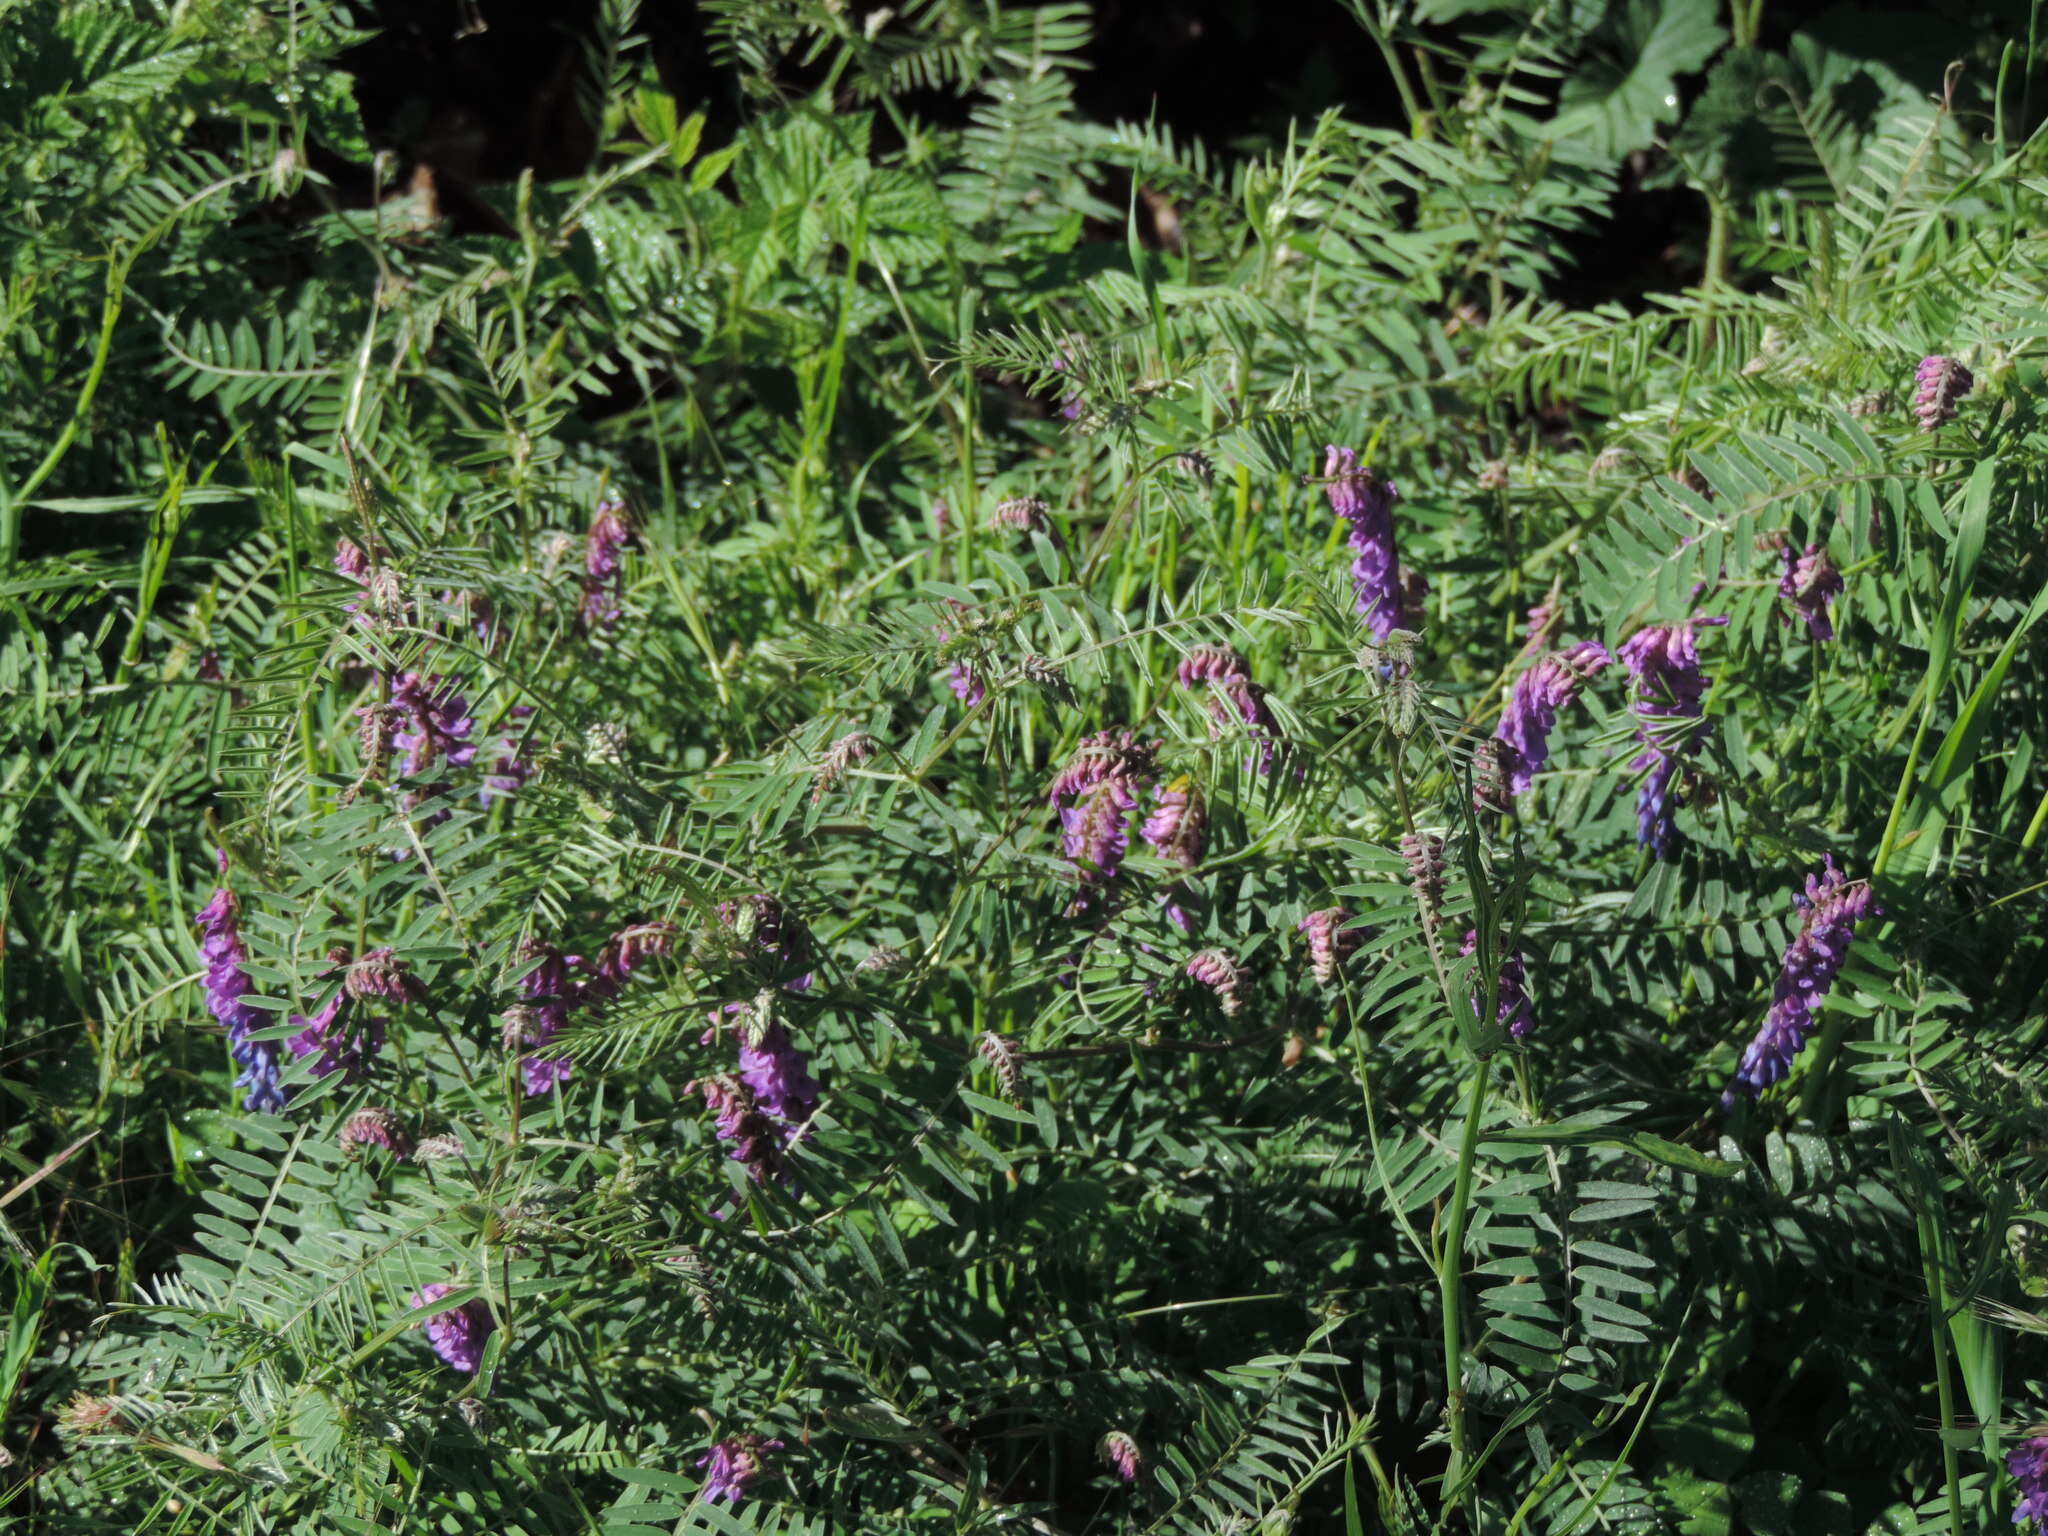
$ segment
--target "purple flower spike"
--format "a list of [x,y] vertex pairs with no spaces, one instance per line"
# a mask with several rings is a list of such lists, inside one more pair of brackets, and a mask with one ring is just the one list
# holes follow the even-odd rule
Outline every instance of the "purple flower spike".
[[2006,1468],[2018,1487],[2020,1496],[2014,1510],[2014,1525],[2029,1527],[2036,1533],[2048,1530],[2048,1436],[2036,1435],[2024,1440],[2006,1456]]
[[1680,845],[1674,815],[1683,803],[1676,781],[1679,766],[1698,744],[1701,734],[1682,723],[1701,718],[1707,682],[1701,669],[1694,631],[1697,626],[1726,625],[1726,618],[1697,616],[1681,624],[1650,626],[1638,631],[1620,648],[1620,659],[1637,683],[1632,707],[1638,718],[1637,736],[1646,747],[1630,764],[1631,770],[1648,770],[1637,799],[1638,839],[1659,861],[1673,859]]
[[633,544],[634,532],[622,502],[615,499],[601,500],[585,538],[585,573],[579,623],[588,632],[610,630],[620,618],[623,583],[622,552]]
[[731,1145],[728,1160],[741,1163],[756,1183],[782,1183],[788,1178],[783,1148],[790,1135],[789,1127],[780,1126],[759,1108],[745,1086],[730,1075],[721,1075],[687,1084],[684,1092],[699,1094],[714,1116],[718,1137]]
[[339,1138],[342,1146],[347,1149],[373,1145],[381,1147],[400,1160],[408,1157],[414,1149],[414,1140],[389,1110],[379,1107],[367,1107],[354,1112],[344,1123]]
[[1104,1435],[1100,1444],[1100,1450],[1104,1459],[1122,1481],[1132,1483],[1137,1479],[1143,1459],[1136,1442],[1127,1433],[1113,1430]]
[[1082,885],[1105,886],[1116,878],[1129,843],[1128,813],[1137,805],[1131,784],[1120,776],[1102,778],[1084,793],[1077,804],[1060,812],[1063,831],[1063,853],[1074,866]]
[[1176,675],[1179,685],[1187,689],[1207,684],[1211,691],[1206,705],[1212,724],[1212,738],[1241,725],[1257,744],[1256,770],[1262,775],[1269,774],[1282,749],[1278,726],[1264,702],[1264,690],[1251,679],[1241,657],[1230,647],[1204,644],[1194,648],[1179,662]]
[[1548,736],[1555,725],[1558,712],[1574,699],[1583,683],[1610,664],[1613,659],[1599,643],[1588,641],[1545,657],[1518,677],[1494,736],[1505,748],[1506,784],[1511,795],[1525,793],[1549,757]]
[[1975,380],[1970,371],[1955,359],[1939,355],[1930,355],[1922,360],[1916,371],[1916,389],[1914,412],[1923,431],[1932,432],[1955,418],[1957,402],[1971,391]]
[[1079,796],[1106,778],[1118,778],[1133,788],[1151,777],[1160,740],[1141,741],[1133,732],[1105,730],[1083,737],[1073,755],[1048,787],[1048,801],[1056,807]]
[[[471,1375],[479,1368],[485,1343],[497,1325],[484,1299],[475,1298],[458,1307],[433,1312],[421,1324],[434,1351],[450,1369]],[[457,1288],[435,1281],[412,1295],[409,1304],[414,1311],[427,1309]]]
[[[1518,951],[1502,956],[1496,998],[1496,1022],[1513,1039],[1519,1041],[1529,1034],[1534,1024],[1533,1008],[1526,991],[1526,974],[1522,956]],[[1461,956],[1470,956],[1477,947],[1476,930],[1467,930],[1460,948]],[[1484,1017],[1479,998],[1475,994],[1471,1001],[1476,1016]]]
[[1359,467],[1355,450],[1328,445],[1324,470],[1327,495],[1332,512],[1350,524],[1349,542],[1356,555],[1351,569],[1358,613],[1363,614],[1375,640],[1383,640],[1390,631],[1403,626],[1403,587],[1396,549],[1393,512],[1398,493],[1393,483]]
[[1544,601],[1527,610],[1524,646],[1520,655],[1525,657],[1537,655],[1549,647],[1555,638],[1564,616],[1557,594],[1555,590]]
[[250,1040],[250,1033],[276,1022],[270,1014],[242,1000],[254,989],[241,964],[248,958],[239,933],[237,903],[230,889],[219,887],[196,920],[206,967],[203,984],[209,1010],[227,1031],[232,1057],[241,1070],[234,1085],[248,1089],[243,1106],[253,1112],[282,1113],[287,1100],[279,1079],[279,1052],[277,1042]]
[[1795,556],[1789,545],[1780,551],[1783,571],[1778,593],[1791,603],[1816,640],[1825,641],[1833,638],[1834,633],[1828,609],[1845,588],[1843,577],[1830,559],[1824,547],[1808,543],[1803,554]]
[[1791,1063],[1817,1025],[1817,1012],[1846,960],[1857,922],[1878,911],[1868,882],[1850,882],[1826,855],[1821,873],[1806,878],[1804,896],[1795,899],[1803,912],[1802,927],[1785,951],[1770,1010],[1762,1027],[1745,1051],[1734,1082],[1722,1096],[1722,1108],[1732,1107],[1739,1087],[1755,1095],[1787,1076]]
[[401,767],[404,774],[413,778],[428,772],[439,760],[458,768],[471,764],[477,747],[468,739],[475,728],[458,679],[405,672],[391,681],[390,706],[405,723],[392,736],[392,744],[405,754]]
[[820,1087],[810,1074],[806,1056],[796,1047],[781,1023],[772,1021],[754,1037],[743,1028],[739,1054],[740,1076],[759,1108],[794,1128],[802,1125],[817,1111]]
[[723,1499],[736,1506],[753,1483],[762,1475],[765,1454],[785,1447],[780,1439],[767,1439],[757,1434],[744,1434],[716,1442],[694,1465],[706,1472],[699,1498],[701,1502],[714,1502]]
[[1141,825],[1141,836],[1161,858],[1191,870],[1200,860],[1205,819],[1205,810],[1200,792],[1185,774],[1154,790],[1155,807]]
[[1179,663],[1176,674],[1179,685],[1184,688],[1191,688],[1204,683],[1217,683],[1249,676],[1244,660],[1230,647],[1205,644],[1194,647]]
[[1234,960],[1221,950],[1212,948],[1198,952],[1187,961],[1184,972],[1188,977],[1214,992],[1226,1017],[1235,1016],[1243,1005],[1237,990],[1241,981],[1241,974]]
[[1355,914],[1341,905],[1312,912],[1298,922],[1298,930],[1307,935],[1313,975],[1318,984],[1327,985],[1334,979],[1344,960],[1359,947],[1365,937],[1364,930],[1347,927]]
[[[529,1000],[511,1044],[535,1049],[546,1046],[562,1030],[581,995],[580,986],[571,976],[585,965],[581,956],[565,955],[553,946],[530,938],[521,950],[524,956],[541,960],[521,981],[522,994]],[[568,1061],[527,1054],[520,1062],[526,1096],[538,1097],[568,1081],[573,1071]]]

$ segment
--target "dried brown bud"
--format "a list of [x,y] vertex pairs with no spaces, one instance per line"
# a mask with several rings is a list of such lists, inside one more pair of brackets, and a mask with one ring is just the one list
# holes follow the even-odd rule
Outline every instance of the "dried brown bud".
[[452,1133],[444,1133],[425,1138],[418,1143],[413,1153],[414,1161],[429,1162],[454,1158],[459,1159],[466,1158],[466,1153],[459,1137]]
[[1014,1103],[1021,1102],[1023,1086],[1015,1042],[992,1032],[985,1032],[977,1039],[976,1052],[990,1064],[1005,1097]]
[[58,1420],[60,1431],[71,1440],[83,1440],[101,1433],[124,1433],[130,1428],[120,1414],[114,1400],[79,1392],[59,1411]]
[[811,802],[816,805],[825,794],[835,787],[853,764],[867,760],[880,748],[876,739],[866,731],[855,731],[839,738],[828,749],[815,773]]

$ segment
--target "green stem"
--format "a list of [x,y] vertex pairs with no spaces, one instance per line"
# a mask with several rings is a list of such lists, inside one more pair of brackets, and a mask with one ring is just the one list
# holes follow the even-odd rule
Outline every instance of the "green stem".
[[1923,1274],[1928,1295],[1930,1332],[1935,1361],[1937,1399],[1940,1417],[1945,1493],[1951,1536],[1963,1536],[1958,1450],[1952,1441],[1956,1423],[1953,1382],[1951,1378],[1940,1280],[1930,1230],[1932,1218],[1924,1209],[1919,1212],[1923,1258]]
[[12,570],[18,552],[22,504],[47,480],[67,453],[87,419],[108,362],[115,327],[121,313],[130,257],[115,256],[109,264],[99,337],[88,375],[69,419],[56,442],[29,476],[11,491],[0,486],[0,574]]
[[[1446,1488],[1457,1486],[1468,1456],[1462,1378],[1462,1258],[1473,1187],[1477,1145],[1492,1067],[1491,1059],[1481,1058],[1473,1075],[1458,1153],[1458,1164],[1438,1271],[1443,1311],[1443,1329],[1446,1381],[1446,1413],[1452,1453],[1445,1477]],[[1471,1489],[1463,1495],[1470,1525]]]

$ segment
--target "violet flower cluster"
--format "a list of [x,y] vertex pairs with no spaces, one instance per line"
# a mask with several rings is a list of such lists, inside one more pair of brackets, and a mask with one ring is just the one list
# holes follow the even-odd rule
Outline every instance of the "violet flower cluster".
[[2015,1525],[2032,1527],[2037,1533],[2048,1529],[2048,1435],[2034,1435],[2025,1439],[2006,1455],[2006,1468],[2018,1487],[2020,1496],[2016,1504],[2013,1520]]
[[1697,650],[1695,632],[1697,626],[1726,625],[1726,618],[1697,616],[1680,624],[1647,626],[1621,645],[1620,658],[1637,685],[1633,709],[1639,719],[1637,734],[1646,749],[1630,762],[1631,770],[1648,770],[1637,796],[1638,841],[1660,860],[1675,858],[1679,843],[1674,814],[1684,803],[1677,779],[1680,768],[1699,742],[1699,731],[1685,725],[1703,715],[1703,697],[1707,687]]
[[519,1063],[527,1097],[540,1096],[570,1079],[573,1065],[567,1060],[542,1054],[542,1050],[559,1034],[577,1009],[598,1011],[621,994],[631,974],[650,961],[667,956],[673,949],[676,928],[668,922],[632,925],[614,934],[595,959],[564,953],[555,946],[533,938],[526,941],[521,955],[537,962],[520,981],[524,1003],[507,1014],[506,1047],[526,1050]]
[[345,1074],[344,1081],[352,1084],[366,1077],[375,1058],[384,1048],[388,1020],[382,1015],[366,1013],[362,1005],[378,1000],[397,1006],[425,1001],[425,991],[411,973],[410,963],[396,957],[391,946],[377,948],[350,962],[346,948],[330,951],[330,960],[341,967],[342,983],[315,1017],[293,1014],[290,1022],[301,1027],[301,1032],[285,1041],[295,1058],[316,1057],[312,1075],[325,1076],[338,1070]]
[[295,1058],[316,1057],[311,1073],[320,1078],[338,1070],[344,1072],[344,1082],[354,1084],[367,1076],[372,1062],[384,1049],[387,1019],[374,1014],[351,1020],[352,1001],[344,991],[339,989],[311,1019],[301,1014],[291,1014],[291,1023],[302,1028],[285,1042]]
[[1804,894],[1794,900],[1803,913],[1801,928],[1784,953],[1770,1009],[1759,1032],[1744,1052],[1735,1080],[1721,1098],[1723,1109],[1733,1106],[1739,1088],[1755,1094],[1782,1080],[1817,1024],[1817,1013],[1848,955],[1857,922],[1878,911],[1868,882],[1851,882],[1826,855],[1821,873],[1807,877]]
[[788,1176],[783,1154],[787,1132],[760,1108],[744,1085],[733,1076],[722,1074],[688,1083],[684,1091],[698,1093],[713,1113],[717,1137],[729,1145],[728,1159],[744,1166],[756,1183],[783,1183]]
[[1815,640],[1824,641],[1834,638],[1834,631],[1828,609],[1845,588],[1843,577],[1821,545],[1807,544],[1802,554],[1795,554],[1789,544],[1780,550],[1783,570],[1778,590],[1780,596],[1788,600]]
[[1176,675],[1179,686],[1190,689],[1206,685],[1209,691],[1207,706],[1213,738],[1240,724],[1257,744],[1256,769],[1262,776],[1271,773],[1283,747],[1278,725],[1265,703],[1264,689],[1252,681],[1242,658],[1230,647],[1201,644],[1190,651],[1180,662]]
[[715,1115],[719,1138],[730,1144],[729,1158],[745,1166],[756,1183],[781,1182],[787,1179],[783,1151],[799,1137],[818,1108],[821,1088],[810,1073],[808,1060],[778,1018],[764,1018],[758,1005],[733,1001],[714,1011],[700,1044],[712,1044],[726,1018],[734,1018],[739,1042],[739,1076],[720,1075],[688,1085],[685,1091],[697,1091]]
[[240,1070],[234,1085],[247,1089],[243,1107],[254,1112],[283,1113],[287,1097],[279,1080],[279,1052],[277,1042],[251,1040],[251,1033],[275,1022],[269,1014],[243,1000],[254,989],[242,966],[248,957],[239,932],[237,903],[230,888],[222,885],[196,919],[205,966],[203,985],[210,1013],[226,1028],[233,1058]]
[[[483,1298],[475,1298],[459,1306],[433,1312],[420,1323],[434,1351],[450,1369],[472,1375],[480,1367],[484,1345],[498,1325]],[[410,1296],[409,1307],[416,1311],[427,1309],[456,1290],[454,1285],[434,1281]]]
[[1574,699],[1583,684],[1610,664],[1613,658],[1598,642],[1586,641],[1544,657],[1517,678],[1494,736],[1501,744],[1507,791],[1513,796],[1526,792],[1549,757],[1549,733],[1554,729],[1558,713]]
[[[1072,865],[1083,890],[1069,909],[1071,915],[1087,909],[1090,891],[1105,890],[1116,881],[1130,844],[1131,818],[1152,781],[1160,741],[1141,741],[1133,732],[1104,730],[1085,737],[1048,787],[1048,797],[1061,821],[1063,854]],[[1176,817],[1159,817],[1156,812],[1144,822],[1161,835],[1178,830]]]
[[768,1439],[758,1434],[744,1434],[718,1441],[694,1464],[706,1473],[699,1498],[702,1502],[726,1501],[731,1505],[737,1505],[749,1488],[763,1474],[765,1454],[785,1448],[780,1439]]
[[1332,512],[1350,525],[1348,540],[1355,554],[1351,570],[1357,606],[1376,640],[1383,640],[1391,630],[1404,627],[1403,584],[1396,550],[1393,508],[1399,495],[1393,482],[1359,468],[1356,450],[1327,445],[1324,472],[1327,496]]

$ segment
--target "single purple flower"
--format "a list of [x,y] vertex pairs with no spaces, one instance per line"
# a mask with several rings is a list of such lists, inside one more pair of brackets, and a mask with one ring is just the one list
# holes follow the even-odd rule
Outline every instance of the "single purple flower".
[[271,1014],[242,1000],[254,989],[241,964],[248,958],[239,933],[237,903],[230,889],[222,885],[196,919],[200,934],[200,948],[206,964],[203,986],[210,1012],[227,1030],[232,1057],[241,1070],[233,1085],[248,1089],[243,1106],[252,1112],[283,1113],[287,1097],[279,1081],[279,1053],[277,1041],[253,1041],[249,1035],[276,1022]]
[[958,661],[950,665],[948,673],[948,685],[955,697],[971,708],[979,706],[987,697],[987,687],[971,661]]
[[[480,1366],[485,1343],[497,1325],[485,1300],[476,1297],[460,1306],[434,1312],[421,1323],[432,1349],[450,1369],[472,1375]],[[428,1309],[457,1288],[449,1284],[434,1282],[423,1287],[410,1298],[409,1307],[416,1311]]]
[[1735,1080],[1722,1097],[1722,1108],[1732,1107],[1739,1087],[1755,1095],[1782,1079],[1817,1024],[1817,1014],[1849,952],[1857,921],[1878,911],[1868,882],[1849,882],[1828,855],[1820,873],[1806,878],[1804,895],[1794,899],[1803,913],[1801,928],[1784,953],[1772,1005],[1759,1032],[1744,1052]]
[[1390,631],[1403,626],[1403,587],[1396,549],[1393,508],[1399,494],[1391,481],[1359,468],[1355,450],[1328,445],[1324,469],[1326,492],[1332,512],[1350,524],[1349,542],[1356,554],[1351,570],[1358,612],[1363,614],[1375,640],[1383,640]]
[[736,1506],[753,1483],[762,1475],[764,1455],[784,1448],[784,1442],[754,1434],[744,1434],[716,1442],[694,1465],[706,1471],[699,1499],[703,1502],[714,1502],[723,1499]]
[[1113,1430],[1105,1434],[1100,1443],[1100,1451],[1104,1459],[1122,1481],[1129,1483],[1136,1481],[1143,1459],[1135,1440],[1125,1432]]
[[[1495,1008],[1496,1022],[1513,1039],[1519,1041],[1529,1034],[1534,1025],[1533,1008],[1526,991],[1526,976],[1523,958],[1519,951],[1501,956]],[[1477,947],[1476,930],[1467,930],[1461,945],[1460,956],[1470,956]],[[1479,998],[1475,995],[1471,1000],[1475,1015],[1484,1018]]]
[[1296,927],[1308,937],[1312,973],[1318,984],[1327,985],[1333,980],[1344,959],[1357,950],[1366,936],[1364,930],[1348,926],[1355,915],[1348,909],[1340,905],[1312,912],[1302,919]]
[[1780,551],[1783,570],[1778,594],[1789,601],[1816,640],[1825,641],[1833,638],[1834,632],[1828,609],[1846,587],[1842,575],[1832,562],[1823,546],[1808,543],[1802,555],[1795,555],[1789,544]]
[[1916,370],[1916,389],[1914,412],[1923,431],[1931,433],[1955,418],[1957,402],[1972,390],[1975,378],[1964,365],[1952,358],[1939,355],[1931,355],[1924,358]]
[[1557,713],[1574,699],[1583,683],[1610,664],[1612,658],[1599,643],[1588,641],[1545,657],[1518,676],[1494,736],[1505,746],[1506,788],[1515,796],[1527,791],[1549,756],[1548,736],[1556,723]]
[[1701,669],[1694,632],[1697,626],[1726,625],[1726,618],[1697,616],[1680,624],[1648,626],[1632,635],[1620,648],[1620,659],[1637,683],[1632,707],[1638,718],[1637,736],[1646,747],[1630,764],[1631,770],[1648,770],[1637,795],[1638,839],[1659,861],[1675,857],[1679,844],[1674,815],[1683,803],[1676,781],[1678,768],[1698,745],[1702,732],[1684,723],[1701,718],[1707,682]]
[[2031,1525],[2036,1533],[2048,1530],[2048,1435],[2035,1435],[2027,1438],[2006,1455],[2006,1468],[2017,1485],[2020,1494],[2014,1513],[2014,1525]]

